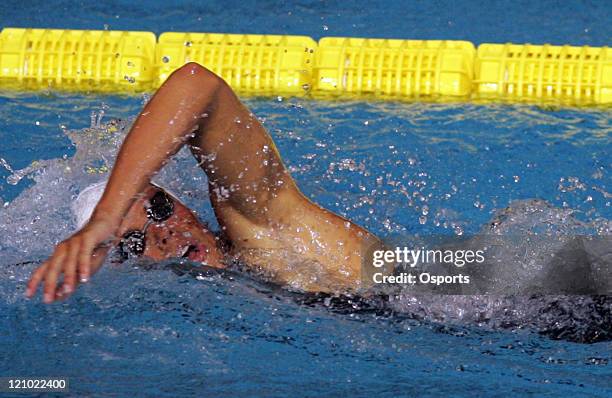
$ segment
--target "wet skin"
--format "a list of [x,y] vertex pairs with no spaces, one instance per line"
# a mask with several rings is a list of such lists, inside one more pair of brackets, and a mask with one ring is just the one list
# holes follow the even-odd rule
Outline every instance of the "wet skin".
[[[313,203],[303,195],[286,169],[270,136],[258,120],[240,101],[228,85],[218,76],[196,63],[188,63],[171,75],[140,113],[122,145],[105,191],[90,220],[82,229],[58,245],[51,257],[34,272],[27,287],[26,296],[33,297],[39,284],[44,281],[44,301],[49,302],[69,296],[77,286],[77,278],[85,282],[99,267],[108,250],[100,247],[110,239],[115,243],[126,225],[142,228],[139,200],[148,188],[152,177],[182,146],[187,145],[208,177],[211,203],[223,234],[229,243],[228,254],[276,282],[307,291],[344,292],[362,289],[361,265],[364,247],[380,243],[376,237],[363,228]],[[147,255],[154,259],[177,256],[175,243],[162,243],[166,232],[153,229]],[[173,228],[195,228],[189,209],[178,213]],[[200,236],[205,245],[214,236],[204,229]],[[63,286],[58,290],[58,281],[63,273]],[[211,254],[213,266],[218,254]]]

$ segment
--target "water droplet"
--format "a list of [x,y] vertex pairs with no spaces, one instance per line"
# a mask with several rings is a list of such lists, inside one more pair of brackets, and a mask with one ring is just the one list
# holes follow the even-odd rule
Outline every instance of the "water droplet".
[[592,175],[592,177],[595,179],[601,179],[603,176],[603,168],[598,168]]

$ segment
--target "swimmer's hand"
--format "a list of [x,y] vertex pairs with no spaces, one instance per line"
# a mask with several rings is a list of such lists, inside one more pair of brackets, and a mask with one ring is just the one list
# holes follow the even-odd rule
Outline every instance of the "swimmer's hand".
[[[78,282],[87,282],[92,274],[100,268],[112,242],[118,225],[108,220],[102,219],[92,219],[79,231],[56,246],[52,256],[33,272],[27,286],[25,294],[30,298],[34,296],[40,283],[44,280],[43,301],[49,303],[69,297],[75,290]],[[59,277],[63,273],[63,282],[58,287]]]

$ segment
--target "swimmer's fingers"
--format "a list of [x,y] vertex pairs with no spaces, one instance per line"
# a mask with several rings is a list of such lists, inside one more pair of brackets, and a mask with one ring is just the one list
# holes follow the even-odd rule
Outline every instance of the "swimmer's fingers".
[[[62,301],[68,298],[75,292],[76,288],[72,288],[69,292],[67,292],[67,288],[65,287],[65,283],[62,283],[57,289],[56,291],[55,298],[56,301]],[[78,286],[79,283],[77,279],[75,287],[76,286]]]
[[26,297],[30,298],[34,296],[39,284],[43,280],[47,270],[48,262],[44,262],[43,264],[34,271],[29,281],[26,288]]
[[[87,248],[83,248],[84,243],[77,240],[70,240],[71,245],[64,263],[64,279],[62,284],[56,289],[55,300],[64,300],[68,298],[75,292],[78,285],[82,282],[88,281],[77,278],[78,274],[83,275],[79,270],[81,265],[81,256],[84,249],[86,253],[90,250]],[[87,257],[90,269],[86,274],[89,276],[99,270],[110,248],[107,245],[93,250]],[[73,243],[78,242],[78,244]]]
[[91,258],[96,244],[95,240],[89,237],[84,237],[81,243],[80,248],[78,254],[78,262],[79,278],[81,282],[87,282],[91,275]]
[[81,245],[81,241],[78,237],[74,237],[68,242],[67,254],[63,265],[64,279],[62,284],[58,293],[62,293],[66,297],[70,295],[76,288],[76,274]]
[[48,269],[45,276],[45,281],[43,299],[44,303],[50,303],[54,301],[57,287],[57,281],[65,259],[66,259],[68,252],[68,244],[64,242],[58,245],[52,257],[48,261]]

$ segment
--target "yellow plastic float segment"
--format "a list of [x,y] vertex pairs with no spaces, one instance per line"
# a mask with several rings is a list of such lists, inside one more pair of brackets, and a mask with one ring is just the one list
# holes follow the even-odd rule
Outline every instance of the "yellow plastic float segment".
[[317,93],[330,93],[340,95],[373,95],[377,97],[405,98],[451,96],[455,97],[468,96],[471,92],[475,49],[472,43],[463,41],[414,40],[349,38],[326,37],[320,40],[315,65],[313,88]]
[[480,98],[492,98],[503,99],[514,102],[531,101],[546,101],[577,104],[612,104],[612,54],[607,47],[597,48],[585,46],[581,47],[544,45],[492,44],[482,44],[478,47],[475,65],[475,81],[474,94]]
[[155,76],[154,61],[156,39],[153,33],[145,32],[38,29],[4,28],[0,34],[0,87],[24,89],[48,89],[91,91],[137,91],[150,89]]
[[219,75],[240,94],[265,95],[302,95],[310,89],[311,76],[314,54],[317,44],[312,38],[304,36],[220,34],[214,33],[189,33],[167,32],[160,35],[157,48],[156,63],[158,70],[158,86],[176,69],[188,62],[197,62]]

